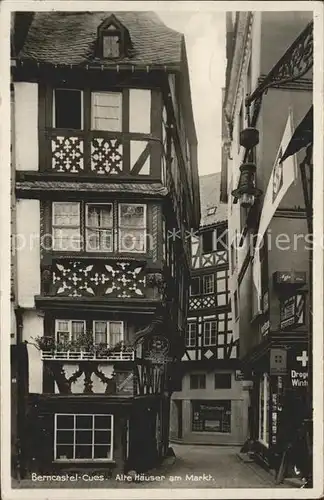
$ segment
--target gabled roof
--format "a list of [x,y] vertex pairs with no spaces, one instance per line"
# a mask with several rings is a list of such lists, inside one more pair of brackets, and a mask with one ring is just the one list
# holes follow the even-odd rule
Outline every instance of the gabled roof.
[[[201,220],[200,227],[208,226],[214,224],[227,221],[227,204],[220,202],[220,194],[221,176],[221,172],[217,172],[209,175],[200,176],[200,187],[201,209]],[[211,208],[216,207],[215,213],[208,215],[208,209],[213,209]]]
[[93,64],[97,63],[106,67],[112,64],[116,65],[116,61],[100,60],[96,57],[95,51],[97,40],[97,30],[102,23],[113,14],[120,23],[128,30],[133,48],[131,57],[126,57],[122,59],[123,64],[128,63],[133,66],[146,64],[179,66],[181,61],[181,46],[183,38],[182,34],[166,26],[155,13],[142,11],[98,12],[35,12],[22,48],[18,55],[18,59],[25,60],[33,60],[40,63],[78,65]]

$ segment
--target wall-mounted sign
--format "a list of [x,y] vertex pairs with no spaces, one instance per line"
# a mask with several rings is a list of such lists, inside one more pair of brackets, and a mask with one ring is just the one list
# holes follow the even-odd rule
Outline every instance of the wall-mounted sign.
[[306,272],[298,271],[278,271],[273,274],[274,284],[279,285],[285,284],[302,286],[306,284]]
[[287,372],[287,353],[286,349],[274,348],[270,350],[270,375],[276,375],[281,376],[286,374]]
[[290,352],[289,357],[289,362],[291,386],[294,388],[306,388],[308,385],[308,364],[309,360],[308,353],[306,348],[301,348],[298,350],[294,350]]
[[235,370],[235,379],[236,381],[240,381],[245,380],[244,373],[240,370]]
[[294,326],[294,327],[304,325],[305,323],[305,296],[302,294],[297,294],[281,301],[280,306],[280,328],[283,329]]

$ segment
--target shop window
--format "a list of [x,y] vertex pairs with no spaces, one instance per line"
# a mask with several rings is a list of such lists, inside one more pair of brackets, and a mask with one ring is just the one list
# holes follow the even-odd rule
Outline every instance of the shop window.
[[53,124],[54,128],[62,128],[79,130],[83,128],[83,96],[82,91],[73,89],[54,89],[53,116],[54,122]]
[[54,414],[54,461],[73,461],[77,462],[84,461],[111,461],[113,458],[113,415],[109,414]]
[[195,322],[189,322],[187,323],[186,334],[186,347],[194,347],[196,346],[197,338],[197,323]]
[[191,375],[190,376],[190,389],[205,389],[206,387],[206,375],[204,374],[193,374]]
[[200,278],[198,277],[193,277],[195,278],[191,278],[190,291],[190,296],[196,296],[200,294]]
[[269,378],[268,374],[264,374],[260,381],[259,392],[259,441],[267,447],[269,446],[269,417],[270,407],[269,409],[270,401],[270,389]]
[[192,401],[192,431],[205,432],[210,432],[231,433],[231,400],[220,400],[214,401],[212,400],[208,401]]
[[231,373],[216,373],[215,376],[215,389],[231,389]]

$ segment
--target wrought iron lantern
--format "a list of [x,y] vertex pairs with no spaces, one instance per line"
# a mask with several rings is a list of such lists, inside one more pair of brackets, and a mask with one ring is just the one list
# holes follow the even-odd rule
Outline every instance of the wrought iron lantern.
[[[242,207],[247,208],[253,206],[256,197],[261,195],[263,192],[255,187],[255,180],[256,166],[254,162],[250,161],[244,161],[240,167],[240,173],[241,171],[238,187],[232,192],[232,196],[239,200]],[[244,147],[247,153],[246,158],[249,152],[253,150],[259,141],[259,131],[253,127],[247,127],[240,132],[240,145]]]
[[256,197],[260,196],[263,192],[255,187],[255,179],[256,165],[253,163],[243,163],[240,167],[240,171],[241,173],[238,188],[231,192],[235,198],[239,199],[240,203],[243,208],[248,208],[253,206]]

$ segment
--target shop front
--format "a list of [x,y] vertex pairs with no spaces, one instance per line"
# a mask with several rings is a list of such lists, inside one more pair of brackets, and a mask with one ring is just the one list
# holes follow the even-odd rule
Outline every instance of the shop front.
[[254,410],[251,429],[254,451],[256,460],[268,468],[277,469],[280,463],[282,453],[287,447],[289,443],[294,443],[303,421],[307,416],[308,364],[307,342],[302,342],[297,345],[278,345],[269,348],[255,367],[259,370],[254,372],[254,380],[251,400]]

